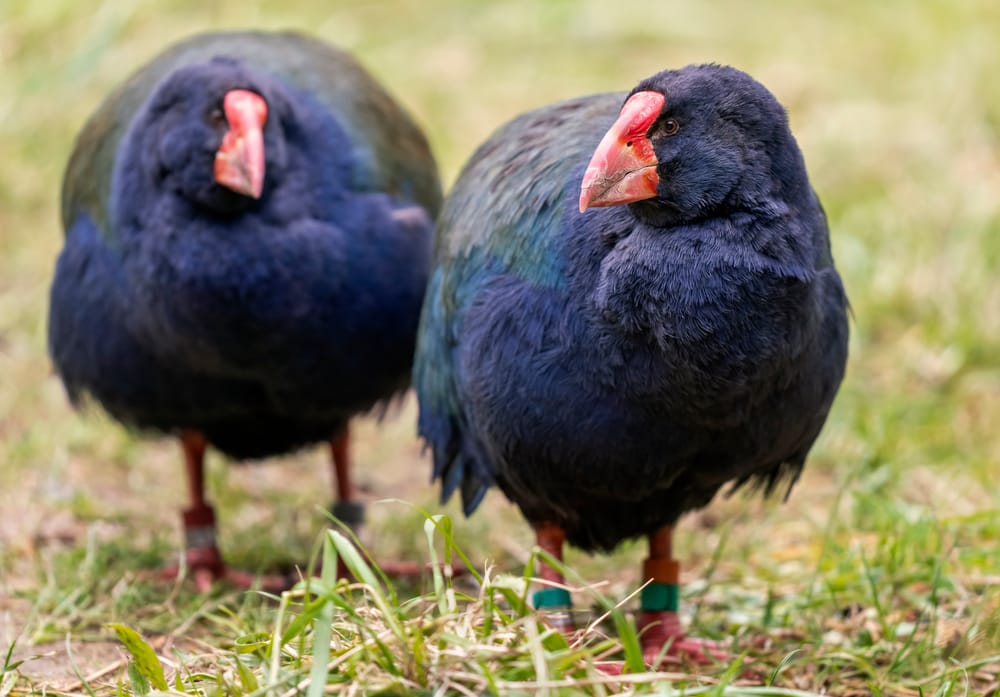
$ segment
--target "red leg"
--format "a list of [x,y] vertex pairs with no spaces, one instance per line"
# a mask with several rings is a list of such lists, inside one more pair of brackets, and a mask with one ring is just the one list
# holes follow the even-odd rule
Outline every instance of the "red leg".
[[[331,456],[334,472],[335,500],[331,508],[332,514],[348,526],[355,536],[359,535],[364,519],[364,504],[355,499],[351,471],[351,466],[349,456],[349,426],[345,426],[344,430],[330,440]],[[337,572],[339,577],[345,577],[349,575],[348,571],[342,560],[338,560],[338,567]]]
[[350,476],[349,447],[349,430],[346,426],[344,431],[330,441],[332,460],[334,465],[335,483],[338,500],[349,500],[353,498],[352,484]]
[[[536,608],[546,611],[548,621],[562,632],[568,634],[572,633],[574,629],[571,612],[571,600],[569,592],[563,588],[564,578],[561,572],[543,561],[539,561],[537,571],[540,578],[555,585],[547,585],[534,593],[533,600]],[[537,545],[554,558],[561,562],[563,558],[563,548],[565,541],[565,531],[556,523],[543,523],[535,526]]]
[[208,507],[204,495],[204,457],[207,446],[207,442],[200,432],[187,430],[182,432],[180,437],[185,459],[185,463],[189,490],[189,498],[192,508]]
[[[203,435],[197,431],[187,430],[181,433],[180,438],[184,455],[189,494],[190,506],[182,512],[182,516],[185,538],[185,561],[199,592],[208,594],[215,580],[222,580],[238,588],[258,587],[264,590],[279,592],[291,586],[294,581],[284,576],[263,576],[228,568],[223,560],[216,543],[215,512],[205,499],[204,484],[204,459],[207,443]],[[161,575],[166,578],[175,578],[179,572],[177,566],[163,570]]]
[[687,637],[677,614],[678,602],[679,564],[672,556],[672,527],[666,526],[649,536],[649,556],[643,565],[643,579],[650,582],[642,591],[641,610],[637,619],[637,627],[640,633],[640,640],[647,663],[651,665],[664,653],[664,660],[678,662],[683,658],[699,663],[707,664],[728,658],[726,653],[718,648],[714,642]]
[[213,581],[222,577],[225,573],[225,567],[216,544],[214,510],[208,505],[204,495],[204,459],[207,443],[203,435],[196,431],[182,431],[180,438],[184,454],[189,493],[190,507],[182,513],[185,537],[186,561],[199,591],[204,593],[210,590]]
[[330,441],[331,456],[334,468],[334,480],[336,492],[336,498],[332,508],[332,514],[346,524],[357,534],[364,522],[364,504],[356,499],[351,474],[351,465],[349,457],[349,427],[345,426],[344,430]]

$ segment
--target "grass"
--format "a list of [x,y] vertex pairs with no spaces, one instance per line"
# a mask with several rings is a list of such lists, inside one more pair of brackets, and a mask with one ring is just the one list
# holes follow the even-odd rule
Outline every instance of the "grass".
[[[119,640],[112,623],[131,627],[153,649],[173,692],[240,695],[345,693],[418,694],[611,694],[615,693],[694,694],[974,695],[996,693],[1000,670],[1000,362],[1000,54],[995,50],[1000,10],[989,0],[967,0],[719,3],[420,0],[261,2],[6,0],[0,12],[0,511],[0,697],[10,694],[139,694],[154,686]],[[472,520],[436,503],[414,430],[413,402],[382,424],[359,420],[356,458],[371,499],[398,498],[451,517],[452,533],[434,535],[437,553],[465,551],[484,583],[428,579],[423,587],[391,588],[377,580],[352,584],[321,579],[281,598],[224,591],[201,598],[188,585],[151,583],[144,572],[176,557],[180,541],[175,516],[184,494],[174,444],[136,439],[96,412],[71,413],[45,354],[46,292],[61,241],[57,209],[59,177],[77,128],[106,92],[164,44],[196,30],[233,26],[302,27],[352,50],[407,106],[426,128],[448,183],[466,157],[498,124],[526,109],[572,95],[628,87],[657,69],[708,60],[734,64],[759,77],[782,99],[830,218],[834,251],[854,307],[849,374],[803,479],[786,503],[724,497],[682,523],[676,544],[684,565],[683,614],[693,633],[718,639],[749,658],[750,675],[738,661],[665,675],[633,673],[618,680],[593,670],[594,658],[626,659],[630,624],[604,619],[577,645],[569,645],[524,608],[524,566],[533,553],[527,528],[497,493]],[[264,568],[336,553],[338,539],[326,533],[325,454],[312,451],[245,469],[211,460],[209,490],[221,513],[223,549],[237,562]],[[577,606],[587,618],[620,604],[624,619],[631,613],[642,546],[633,544],[608,557],[568,556]],[[430,558],[424,517],[416,507],[390,502],[372,506],[369,547],[377,558]]]

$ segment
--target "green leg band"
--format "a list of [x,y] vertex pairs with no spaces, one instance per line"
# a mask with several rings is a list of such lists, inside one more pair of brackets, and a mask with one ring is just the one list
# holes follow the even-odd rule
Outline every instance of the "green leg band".
[[561,608],[563,609],[571,607],[571,597],[569,591],[562,588],[549,587],[536,591],[533,595],[533,601],[535,608],[541,610],[551,608]]
[[641,590],[641,610],[653,612],[669,611],[677,612],[679,607],[679,589],[678,584],[651,582]]

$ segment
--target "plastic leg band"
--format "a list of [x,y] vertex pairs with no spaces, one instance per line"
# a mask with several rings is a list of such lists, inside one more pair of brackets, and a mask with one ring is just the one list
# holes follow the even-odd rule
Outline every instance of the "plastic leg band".
[[645,612],[661,612],[666,611],[677,612],[679,607],[679,586],[674,583],[651,582],[641,590],[641,610]]
[[571,607],[571,597],[569,591],[562,588],[548,587],[536,591],[533,595],[533,601],[535,608],[540,610],[554,608],[565,609]]

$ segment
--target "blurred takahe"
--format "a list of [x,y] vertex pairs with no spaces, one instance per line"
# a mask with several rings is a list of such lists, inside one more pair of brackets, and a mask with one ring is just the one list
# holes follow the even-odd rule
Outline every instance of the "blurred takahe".
[[430,265],[432,224],[442,201],[437,170],[423,134],[391,96],[347,54],[301,34],[242,32],[198,35],[166,50],[114,91],[83,126],[67,168],[62,191],[62,214],[66,235],[51,291],[48,344],[57,369],[74,403],[88,392],[115,418],[132,427],[177,435],[183,444],[192,504],[184,513],[188,561],[202,589],[227,572],[215,543],[214,514],[203,494],[203,454],[209,445],[238,460],[279,455],[316,442],[330,441],[339,495],[333,512],[349,523],[360,523],[362,511],[348,476],[348,420],[407,389],[420,307]]
[[[438,224],[435,262],[419,329],[414,379],[420,402],[420,433],[431,446],[444,499],[459,489],[467,515],[476,508],[488,487],[496,483],[535,529],[539,546],[560,559],[564,540],[587,551],[612,549],[628,537],[648,536],[650,549],[638,620],[647,657],[664,647],[705,661],[705,644],[684,636],[677,618],[678,565],[671,555],[672,527],[683,513],[706,505],[723,486],[792,486],[824,422],[845,370],[848,337],[846,296],[832,259],[827,224],[781,105],[768,90],[741,71],[712,64],[658,73],[625,94],[603,94],[558,103],[518,117],[499,130],[471,156],[447,200]],[[569,593],[551,587],[536,594],[536,607],[569,608]],[[543,565],[542,578],[561,582],[560,574]]]

